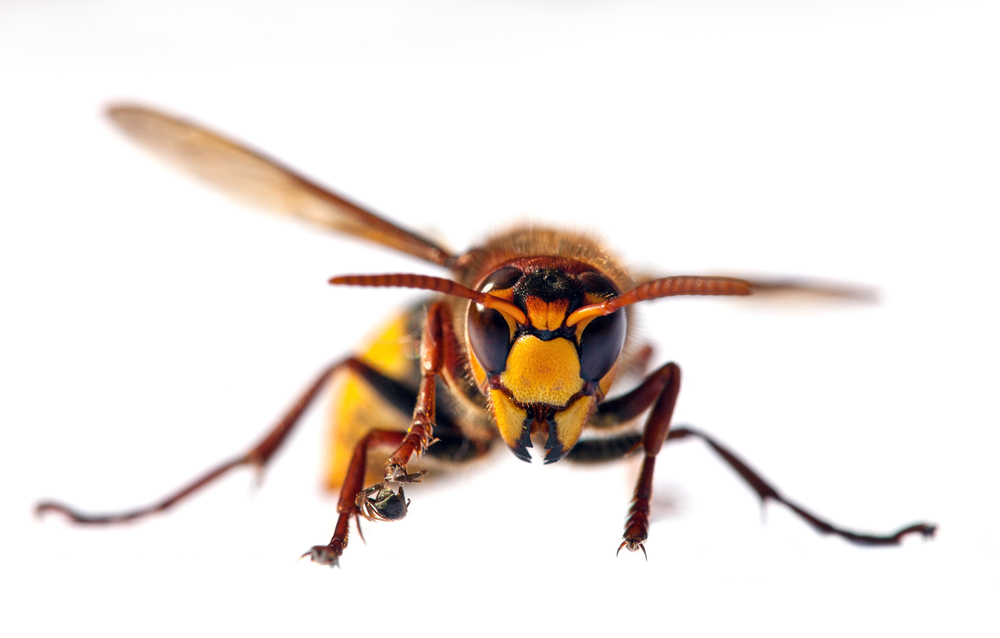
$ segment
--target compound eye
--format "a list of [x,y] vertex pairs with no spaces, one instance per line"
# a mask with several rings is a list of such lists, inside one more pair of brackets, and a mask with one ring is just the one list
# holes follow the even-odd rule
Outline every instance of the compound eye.
[[473,303],[470,307],[468,317],[468,329],[469,339],[474,355],[484,370],[491,375],[501,372],[505,369],[507,357],[511,344],[511,334],[508,322],[499,311]]
[[580,362],[581,366],[580,377],[587,381],[597,382],[609,372],[620,354],[625,341],[626,331],[626,318],[623,310],[619,310],[611,314],[593,319],[584,329],[580,339]]
[[508,266],[499,269],[485,279],[479,289],[482,292],[489,292],[492,290],[505,290],[513,287],[524,274],[522,270],[514,266]]
[[586,292],[598,295],[602,297],[612,297],[621,293],[614,284],[608,279],[597,272],[589,271],[579,275],[578,279]]

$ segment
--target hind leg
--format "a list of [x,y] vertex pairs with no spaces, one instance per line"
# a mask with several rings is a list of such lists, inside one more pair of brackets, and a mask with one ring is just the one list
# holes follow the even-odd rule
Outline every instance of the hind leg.
[[273,456],[286,440],[306,409],[310,405],[333,374],[344,368],[367,368],[366,364],[354,358],[350,358],[327,367],[300,396],[293,405],[267,434],[246,452],[212,469],[175,492],[150,505],[121,512],[105,514],[87,514],[69,506],[53,501],[44,501],[36,504],[36,512],[40,514],[51,511],[61,513],[74,522],[84,524],[114,524],[138,519],[170,508],[234,469],[244,466],[251,466],[261,473]]

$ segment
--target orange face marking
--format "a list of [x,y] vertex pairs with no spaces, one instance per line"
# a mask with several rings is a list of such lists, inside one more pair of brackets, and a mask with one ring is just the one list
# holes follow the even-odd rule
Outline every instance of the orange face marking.
[[563,325],[569,305],[569,301],[564,299],[546,302],[536,297],[528,297],[525,303],[529,320],[533,327],[540,330],[557,330]]

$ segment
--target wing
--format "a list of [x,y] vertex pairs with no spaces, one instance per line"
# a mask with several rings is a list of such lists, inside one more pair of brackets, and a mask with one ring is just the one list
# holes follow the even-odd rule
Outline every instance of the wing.
[[[869,303],[878,302],[878,292],[874,288],[857,285],[790,277],[773,278],[749,276],[739,276],[738,278],[749,282],[752,287],[751,299],[759,299],[770,301],[796,303],[814,303],[846,301]],[[657,277],[644,273],[636,279],[640,284],[655,279]]]
[[793,278],[779,278],[767,279],[749,278],[753,288],[753,296],[793,301],[814,302],[834,301],[841,300],[872,303],[878,301],[878,291],[874,288],[858,285]]
[[400,227],[299,175],[275,161],[222,136],[192,123],[144,107],[121,105],[109,108],[109,117],[129,136],[158,155],[237,198],[262,208],[291,215],[328,228],[387,246],[438,265],[450,266],[455,259],[449,252],[427,239]]

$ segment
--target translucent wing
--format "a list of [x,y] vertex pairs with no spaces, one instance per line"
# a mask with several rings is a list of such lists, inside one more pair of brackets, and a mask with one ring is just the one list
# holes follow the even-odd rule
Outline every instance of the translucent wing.
[[144,146],[188,172],[222,189],[236,198],[269,210],[292,215],[322,226],[378,243],[442,266],[448,266],[454,261],[451,254],[429,240],[402,228],[321,187],[266,156],[195,124],[145,107],[122,105],[109,108],[109,116],[124,132]]
[[843,300],[861,302],[878,302],[878,291],[874,288],[858,285],[794,278],[776,278],[772,279],[751,277],[749,280],[753,288],[753,295],[759,297],[772,298],[792,301],[817,302]]
[[[752,288],[752,299],[757,299],[789,303],[817,303],[843,301],[864,302],[878,302],[878,293],[876,289],[859,285],[832,282],[793,277],[768,277],[740,276],[739,279],[749,282]],[[656,277],[645,273],[636,278],[641,284],[656,279]]]

